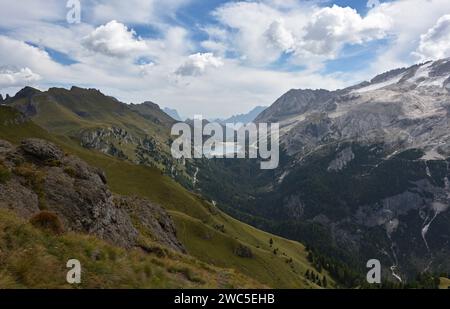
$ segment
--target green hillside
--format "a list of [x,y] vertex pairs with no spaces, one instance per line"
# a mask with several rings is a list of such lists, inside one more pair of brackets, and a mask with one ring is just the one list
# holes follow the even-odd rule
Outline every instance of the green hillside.
[[439,288],[442,289],[449,289],[450,287],[450,279],[448,278],[442,278],[444,277],[440,278],[440,283]]
[[[258,230],[231,218],[223,213],[208,201],[188,191],[169,177],[162,175],[160,170],[146,166],[138,165],[106,155],[96,151],[83,148],[76,139],[65,136],[51,134],[29,121],[12,121],[20,118],[18,113],[8,107],[0,107],[0,137],[16,144],[25,138],[32,137],[43,138],[51,141],[63,148],[67,152],[77,155],[90,164],[105,170],[109,186],[113,192],[124,195],[137,195],[159,204],[168,210],[175,221],[179,238],[187,250],[189,254],[201,261],[220,267],[232,268],[270,287],[283,288],[317,288],[318,286],[305,279],[304,274],[308,269],[314,270],[308,261],[304,246],[298,243],[286,240]],[[329,287],[333,287],[333,281],[328,277]],[[272,238],[273,245],[269,245]]]
[[118,101],[114,98],[103,94],[99,90],[73,87],[69,90],[61,88],[52,88],[45,92],[26,87],[15,95],[7,104],[20,111],[33,120],[37,125],[54,134],[61,135],[78,139],[84,147],[97,150],[129,161],[156,167],[162,170],[184,177],[184,167],[171,157],[169,144],[171,124],[175,122],[155,104],[145,103],[137,105],[128,105]]
[[[210,266],[194,258],[168,251],[161,248],[167,255],[148,254],[136,249],[129,251],[112,246],[93,237],[69,233],[62,236],[58,236],[35,228],[29,223],[17,217],[8,211],[0,210],[0,289],[17,288],[164,288],[260,288],[264,286],[230,269],[222,269]],[[68,269],[64,267],[67,261],[75,257],[80,261],[82,266],[82,279],[80,285],[71,285],[66,282],[66,276]]]

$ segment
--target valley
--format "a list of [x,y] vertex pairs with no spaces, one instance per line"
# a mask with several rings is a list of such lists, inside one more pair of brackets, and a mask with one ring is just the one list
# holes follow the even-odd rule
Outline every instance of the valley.
[[[280,163],[278,169],[261,170],[261,159],[173,158],[170,148],[175,139],[169,132],[176,122],[152,102],[127,105],[94,89],[70,88],[52,88],[44,92],[28,87],[4,101],[1,107],[0,138],[22,149],[29,138],[37,138],[54,144],[68,154],[78,157],[89,165],[104,172],[108,193],[121,203],[108,206],[142,209],[126,212],[131,218],[126,235],[167,247],[141,221],[151,217],[155,210],[145,203],[161,206],[173,222],[176,238],[172,243],[180,242],[181,254],[215,267],[236,272],[237,276],[249,276],[249,282],[280,288],[320,288],[327,277],[327,287],[363,287],[367,260],[375,258],[381,261],[384,284],[389,287],[412,287],[434,281],[430,278],[447,274],[449,269],[449,198],[450,126],[448,121],[450,61],[444,59],[384,73],[367,82],[341,90],[291,90],[257,116],[255,123],[280,123]],[[59,208],[52,208],[71,232],[93,234],[92,230],[73,226],[73,219]],[[36,191],[38,204],[52,205],[50,190]],[[97,238],[121,245],[107,230]],[[311,273],[320,273],[320,278],[311,280]],[[227,275],[219,280],[228,282]],[[139,243],[127,243],[134,248]],[[46,166],[43,173],[49,178]]]

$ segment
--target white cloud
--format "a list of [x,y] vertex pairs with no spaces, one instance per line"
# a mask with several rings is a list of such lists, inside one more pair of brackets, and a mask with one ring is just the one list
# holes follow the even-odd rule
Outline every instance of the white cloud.
[[299,63],[307,63],[309,67],[317,69],[323,61],[336,58],[345,44],[363,44],[370,41],[385,38],[392,26],[391,18],[384,14],[371,11],[364,18],[355,9],[334,5],[330,7],[320,7],[315,4],[319,1],[306,2],[290,1],[266,0],[261,2],[256,1],[229,3],[222,6],[215,10],[213,14],[223,26],[222,30],[227,32],[227,39],[222,40],[222,44],[227,44],[230,50],[234,50],[251,64],[266,65],[277,61],[282,53],[292,53],[292,62]]
[[224,65],[221,59],[216,57],[211,53],[195,53],[197,54],[190,55],[183,65],[178,68],[175,73],[181,76],[198,76],[206,72],[207,68],[218,68]]
[[13,87],[20,87],[32,84],[41,79],[41,77],[28,68],[22,68],[18,70],[9,69],[5,68],[6,69],[0,69],[0,87],[4,88]]
[[88,1],[86,11],[88,15],[93,21],[103,23],[113,20],[118,20],[125,23],[138,24],[148,24],[161,25],[165,17],[173,17],[178,9],[189,2],[191,0],[130,0],[126,1],[120,0],[94,0]]
[[266,33],[272,23],[283,18],[283,15],[278,10],[263,3],[251,2],[234,2],[228,3],[218,8],[213,12],[213,16],[220,22],[222,30],[226,33],[222,42],[227,45],[228,50],[235,52],[250,64],[255,65],[266,65],[278,59],[280,55],[279,47],[269,46]]
[[370,13],[364,18],[360,16],[356,10],[345,6],[345,8],[334,5],[330,7],[323,8],[314,13],[305,29],[305,34],[300,47],[316,55],[325,55],[329,58],[335,58],[344,44],[361,44],[368,41],[379,39],[385,37],[392,24],[390,18],[384,14],[374,13]]
[[[126,102],[138,102],[149,100],[174,107],[184,114],[191,115],[200,111],[207,116],[224,116],[246,111],[257,105],[268,105],[290,88],[324,88],[333,89],[372,77],[377,73],[418,61],[415,51],[426,57],[437,57],[439,52],[446,51],[445,34],[437,24],[439,18],[450,13],[450,0],[393,0],[372,8],[365,16],[351,9],[338,7],[323,8],[325,0],[266,0],[230,1],[211,12],[218,22],[201,24],[190,28],[177,17],[176,11],[191,0],[132,0],[127,2],[116,0],[82,0],[82,23],[78,25],[65,24],[66,13],[65,0],[26,0],[13,2],[0,0],[3,10],[0,11],[0,54],[1,64],[29,70],[42,78],[34,83],[40,88],[75,85],[97,88]],[[321,70],[328,59],[343,57],[342,47],[348,44],[363,44],[380,38],[385,39],[379,54],[366,69],[347,73],[324,74]],[[73,64],[60,64],[44,50],[57,50],[76,62]],[[156,34],[154,38],[138,37],[131,29],[148,25]],[[198,43],[195,31],[203,30],[208,35],[204,41]],[[291,65],[308,66],[305,71],[289,71]],[[283,58],[283,68],[273,68],[284,52],[288,57]],[[113,28],[107,25],[112,20],[117,20]],[[433,30],[441,36],[426,35]],[[11,93],[13,86],[0,91]],[[24,42],[43,47],[37,48]]]
[[372,14],[382,14],[389,17],[392,22],[391,28],[389,31],[389,43],[381,50],[376,58],[372,61],[370,66],[361,75],[367,78],[376,74],[384,72],[393,68],[409,66],[421,60],[414,51],[417,50],[420,44],[420,37],[436,24],[439,18],[446,14],[450,14],[450,1],[446,0],[398,0],[383,3],[369,11]]
[[4,36],[0,36],[0,58],[3,65],[8,67],[23,68],[27,67],[34,72],[42,76],[42,72],[53,74],[57,71],[59,66],[53,62],[48,53],[38,48],[17,40]]
[[66,1],[54,0],[24,0],[18,1],[0,0],[0,26],[5,27],[14,27],[21,26],[24,24],[31,23],[37,21],[65,21],[67,12],[66,5]]
[[289,52],[293,51],[295,44],[295,40],[291,32],[285,28],[282,20],[276,21],[271,24],[265,34],[270,44],[277,48],[278,48],[284,52]]
[[147,45],[142,39],[136,38],[136,34],[134,30],[130,30],[123,24],[113,20],[104,25],[98,27],[90,34],[84,38],[82,42],[85,47],[92,51],[106,55],[116,57],[128,57],[131,55],[136,55],[142,53],[147,50]]
[[450,56],[450,13],[441,17],[433,27],[428,30],[425,34],[421,35],[420,42],[419,46],[416,53],[423,61],[428,60],[435,60],[448,57]]

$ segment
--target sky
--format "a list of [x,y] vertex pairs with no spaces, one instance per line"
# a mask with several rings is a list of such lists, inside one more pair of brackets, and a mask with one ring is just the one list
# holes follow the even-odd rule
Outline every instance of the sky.
[[371,79],[377,74],[423,61],[450,57],[450,0],[258,0],[237,1],[223,0],[42,0],[0,0],[0,93],[13,95],[24,86],[30,86],[43,90],[53,87],[69,88],[73,85],[97,89],[126,103],[139,103],[150,100],[164,107],[175,108],[185,117],[201,114],[209,118],[224,118],[235,114],[244,113],[259,105],[268,106],[289,89],[310,88],[338,89]]

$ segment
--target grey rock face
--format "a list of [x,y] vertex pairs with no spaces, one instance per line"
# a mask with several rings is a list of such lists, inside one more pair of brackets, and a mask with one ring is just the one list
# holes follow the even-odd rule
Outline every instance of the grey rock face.
[[279,99],[269,108],[258,117],[257,121],[263,122],[272,121],[280,122],[281,141],[288,153],[303,156],[326,144],[347,140],[362,142],[367,144],[381,142],[393,151],[411,148],[421,148],[427,151],[436,150],[444,157],[449,156],[450,134],[450,124],[448,120],[448,113],[450,102],[449,86],[450,74],[450,59],[439,60],[392,71],[379,75],[369,82],[337,91],[311,90],[291,90]]
[[328,168],[328,171],[340,171],[345,168],[348,163],[352,161],[355,157],[355,156],[351,148],[352,147],[347,147],[341,152],[337,155],[336,159],[331,162]]
[[2,140],[0,140],[0,152],[1,154],[5,154],[10,152],[14,149],[13,148],[12,144],[6,141]]
[[183,252],[186,250],[176,237],[176,230],[172,220],[163,208],[144,199],[136,197],[117,197],[116,203],[121,209],[125,209],[130,215],[133,218],[140,221],[141,225],[153,238],[157,242],[162,243],[173,249]]
[[37,139],[27,139],[22,142],[21,148],[26,154],[31,156],[40,160],[61,160],[64,155],[63,151],[59,148],[52,144],[43,140]]
[[312,90],[308,89],[306,90],[291,90],[281,97],[270,107],[265,110],[256,118],[255,122],[276,122],[288,118],[292,115],[302,114],[310,110],[315,109],[319,106],[324,106],[333,96],[332,92],[325,90]]
[[133,143],[137,143],[137,140],[124,129],[115,127],[105,129],[85,130],[80,135],[81,145],[86,148],[98,150],[106,154],[117,157],[123,159],[127,159],[126,155],[122,151],[116,147],[114,143],[121,143],[126,144]]
[[[405,278],[414,276],[417,272],[446,270],[450,265],[448,257],[448,241],[450,234],[448,223],[450,199],[449,171],[450,146],[450,58],[394,70],[382,74],[367,82],[341,90],[325,92],[318,90],[291,90],[278,100],[259,117],[258,121],[279,121],[282,147],[289,157],[288,163],[277,172],[281,175],[288,173],[290,177],[282,177],[275,191],[280,197],[269,212],[268,219],[280,213],[288,220],[296,220],[296,224],[311,222],[321,225],[330,231],[331,238],[337,247],[362,256],[378,254],[384,266],[394,267]],[[297,178],[312,179],[303,182]],[[346,171],[350,163],[353,169]]]
[[91,234],[122,247],[128,248],[136,245],[139,234],[133,223],[132,216],[136,219],[139,224],[147,228],[147,234],[152,236],[154,240],[175,250],[183,252],[183,247],[176,238],[176,230],[170,217],[164,209],[143,199],[115,196],[108,188],[106,184],[106,177],[102,171],[89,165],[75,156],[65,155],[59,147],[47,141],[38,139],[27,139],[17,148],[5,141],[0,140],[0,161],[10,172],[12,176],[10,180],[0,184],[0,207],[12,210],[22,217],[29,219],[44,209],[56,213],[62,222],[66,230]]
[[20,216],[26,219],[30,219],[34,215],[39,212],[39,203],[37,194],[22,184],[19,179],[13,179],[8,182],[9,183],[3,184],[0,183],[0,208],[11,210],[15,212]]

